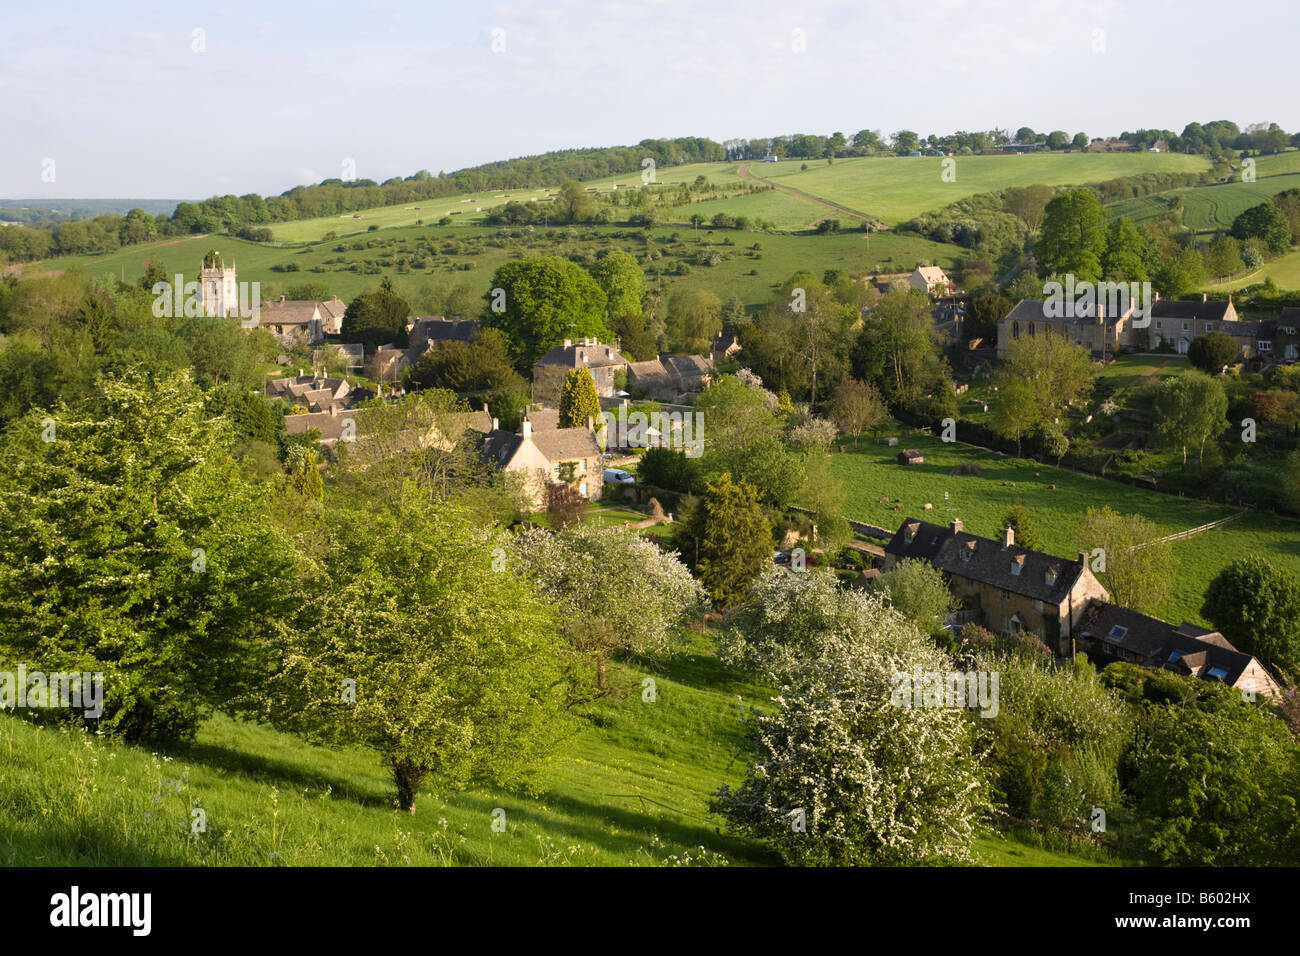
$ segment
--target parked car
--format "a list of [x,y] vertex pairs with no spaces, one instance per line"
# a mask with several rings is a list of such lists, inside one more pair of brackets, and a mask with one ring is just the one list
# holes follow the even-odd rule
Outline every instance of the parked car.
[[634,475],[622,469],[606,468],[604,471],[604,482],[615,484],[634,484],[636,480]]

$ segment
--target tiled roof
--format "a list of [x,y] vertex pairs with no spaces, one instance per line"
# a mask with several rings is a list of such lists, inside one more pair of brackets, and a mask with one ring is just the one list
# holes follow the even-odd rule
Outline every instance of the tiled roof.
[[306,325],[318,317],[317,311],[318,303],[312,300],[275,300],[261,304],[260,322],[264,324],[279,325]]
[[1219,321],[1224,321],[1231,302],[1224,300],[1208,300],[1203,302],[1199,300],[1175,300],[1157,299],[1152,305],[1152,317],[1164,319],[1189,319]]
[[1210,669],[1216,668],[1225,674],[1220,679],[1233,686],[1251,663],[1251,655],[1239,651],[1218,632],[1208,631],[1185,622],[1177,627],[1161,620],[1110,603],[1092,600],[1081,619],[1081,635],[1140,656],[1148,666],[1163,667],[1199,677],[1210,677]]
[[[1083,324],[1092,325],[1096,324],[1095,307],[1081,307],[1076,301],[1075,314],[1071,317],[1056,317],[1047,315],[1045,309],[1045,300],[1031,299],[1021,299],[1003,319],[1024,322],[1049,322],[1057,324]],[[1108,325],[1115,325],[1119,320],[1118,316],[1106,315],[1105,320]]]
[[581,342],[557,345],[538,359],[535,364],[540,365],[556,365],[569,368],[616,366],[627,364],[614,346],[592,341]]
[[533,433],[532,440],[540,452],[552,463],[563,461],[601,456],[601,450],[592,432],[584,428],[557,429]]
[[1083,560],[1070,561],[1053,555],[1016,546],[1005,547],[1001,541],[974,535],[951,527],[907,518],[886,547],[886,552],[897,557],[925,560],[943,571],[1058,606],[1071,591],[1083,570]]
[[675,355],[663,357],[660,361],[668,368],[684,378],[697,378],[711,374],[712,369],[707,359],[697,355]]

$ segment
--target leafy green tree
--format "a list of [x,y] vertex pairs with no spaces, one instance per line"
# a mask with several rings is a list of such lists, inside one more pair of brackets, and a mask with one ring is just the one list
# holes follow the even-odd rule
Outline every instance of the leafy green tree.
[[311,450],[307,449],[303,453],[301,463],[289,477],[289,483],[294,490],[305,497],[318,500],[322,498],[324,492],[323,483],[317,465],[314,454]]
[[697,289],[677,293],[669,299],[667,326],[670,347],[676,351],[692,354],[705,353],[722,329],[722,301],[714,294],[705,290]]
[[1241,249],[1238,240],[1229,235],[1219,234],[1202,254],[1206,273],[1211,277],[1217,279],[1226,279],[1243,271],[1246,268],[1241,256]]
[[1035,246],[1035,252],[1040,263],[1040,275],[1072,273],[1077,281],[1098,281],[1102,275],[1101,257],[1106,248],[1106,215],[1096,194],[1086,188],[1056,195],[1046,204],[1040,236]]
[[1045,667],[1040,655],[1027,648],[1020,651],[996,647],[979,658],[978,666],[1000,674],[999,705],[996,714],[973,722],[1001,805],[1012,815],[1061,829],[1088,832],[1092,807],[1115,808],[1121,803],[1120,766],[1133,737],[1134,719],[1128,707],[1098,677],[1090,664],[1072,668]]
[[94,396],[77,406],[35,410],[10,426],[0,441],[0,512],[7,532],[0,541],[0,654],[9,666],[21,661],[47,671],[87,671],[104,673],[104,711],[98,727],[134,740],[176,740],[191,737],[206,715],[245,689],[261,669],[261,636],[284,620],[292,602],[291,547],[272,531],[265,491],[244,481],[228,451],[232,438],[226,421],[205,415],[202,394],[181,371],[148,367],[98,379]]
[[704,423],[705,451],[701,461],[701,471],[707,478],[716,478],[726,471],[737,481],[745,481],[756,488],[762,502],[781,509],[792,503],[804,484],[805,477],[799,458],[782,443],[775,396],[758,386],[745,385],[739,376],[722,376],[702,393],[695,406]]
[[606,295],[606,323],[613,329],[616,320],[624,316],[634,316],[640,319],[642,312],[642,300],[645,294],[644,275],[635,258],[625,251],[616,249],[604,252],[590,268],[591,275]]
[[593,426],[600,422],[601,409],[594,381],[590,372],[586,367],[571,370],[566,374],[561,393],[559,405],[559,427],[564,428],[586,427],[588,417],[592,420]]
[[395,292],[391,279],[384,277],[377,291],[367,291],[352,300],[345,311],[341,324],[340,337],[345,343],[362,343],[368,351],[390,342],[403,343],[406,335],[406,323],[411,311],[409,303]]
[[889,419],[888,408],[876,384],[845,378],[836,387],[831,398],[831,416],[843,434],[853,436],[855,450],[859,435],[864,431],[875,431]]
[[596,204],[592,197],[578,181],[570,180],[561,185],[555,208],[557,221],[574,224],[591,222],[595,218]]
[[1219,375],[1225,367],[1236,359],[1239,351],[1238,347],[1232,338],[1221,332],[1214,332],[1193,339],[1188,348],[1188,358],[1193,366],[1211,375]]
[[190,365],[190,355],[185,341],[169,332],[159,329],[140,329],[121,336],[109,348],[104,357],[103,370],[119,373],[132,365],[152,365],[174,369],[187,369]]
[[949,370],[939,355],[937,335],[926,295],[896,288],[881,297],[853,348],[852,365],[854,377],[876,382],[889,402],[909,406],[935,391],[939,381],[950,380]]
[[487,326],[502,330],[521,363],[530,366],[542,355],[567,338],[593,337],[607,342],[612,336],[605,320],[607,305],[605,294],[595,280],[577,264],[558,257],[534,257],[508,262],[497,269],[484,299],[489,305],[483,321]]
[[1046,207],[1054,193],[1052,187],[1040,184],[1035,184],[1024,187],[1010,187],[1004,191],[1004,204],[1007,210],[1021,219],[1031,233],[1035,232],[1042,222]]
[[1096,371],[1087,350],[1062,336],[1045,334],[1033,336],[1023,335],[1013,341],[1002,364],[994,375],[997,394],[994,428],[1001,436],[1019,442],[1024,436],[1043,426],[1057,424],[1066,417],[1070,408],[1083,405],[1093,390]]
[[724,473],[708,483],[688,534],[697,541],[699,558],[696,567],[700,580],[716,607],[724,609],[735,606],[743,600],[751,584],[771,560],[772,548],[771,529],[759,503],[756,489],[746,481],[733,482],[730,474]]
[[1002,519],[1002,526],[1013,528],[1015,541],[1018,546],[1031,550],[1043,550],[1044,543],[1038,533],[1029,511],[1022,502],[1017,501]]
[[1240,240],[1255,238],[1262,240],[1273,254],[1281,254],[1289,248],[1291,243],[1291,228],[1286,216],[1275,204],[1266,201],[1251,207],[1239,214],[1234,220],[1230,230],[1231,235]]
[[997,322],[1010,312],[1015,303],[994,288],[989,288],[971,297],[965,322],[964,334],[968,342],[978,338],[993,341],[997,336]]
[[1176,299],[1189,295],[1203,284],[1205,280],[1203,263],[1201,257],[1194,249],[1188,248],[1182,250],[1164,261],[1157,270],[1153,278],[1157,289],[1165,298]]
[[914,865],[968,860],[990,802],[986,775],[973,751],[973,722],[955,708],[918,706],[922,701],[900,699],[898,673],[949,673],[953,664],[931,641],[875,597],[839,590],[831,575],[777,573],[761,580],[736,620],[746,651],[780,687],[774,713],[751,713],[746,720],[754,753],[741,786],[723,785],[710,805],[736,832],[762,840],[793,865]]
[[394,776],[398,807],[413,813],[420,788],[451,791],[482,781],[506,786],[525,780],[553,751],[566,729],[562,647],[552,611],[518,577],[493,567],[492,540],[455,509],[437,505],[417,493],[406,493],[394,503],[366,510],[336,507],[325,513],[316,560],[332,585],[314,596],[303,625],[274,634],[279,660],[261,710],[276,725],[320,743],[365,745],[379,752]]
[[1242,701],[1239,694],[1225,688],[1214,706],[1175,706],[1151,708],[1145,734],[1136,755],[1137,772],[1130,788],[1136,797],[1136,813],[1149,848],[1159,864],[1179,866],[1242,866],[1291,865],[1300,854],[1300,822],[1296,795],[1300,790],[1300,748],[1288,733],[1285,725],[1259,708]]
[[177,331],[177,335],[185,344],[196,379],[200,384],[220,385],[227,382],[247,387],[255,381],[258,366],[264,361],[269,353],[266,340],[271,334],[261,329],[247,331],[228,318],[195,317],[185,321]]
[[1226,426],[1228,402],[1223,384],[1200,371],[1189,371],[1181,375],[1167,379],[1157,388],[1154,406],[1154,424],[1157,435],[1168,445],[1182,448],[1183,462],[1185,466],[1188,446],[1199,446],[1199,460],[1203,460],[1205,442],[1220,435]]
[[898,562],[874,581],[872,589],[881,594],[886,603],[925,634],[934,635],[940,631],[946,618],[957,606],[943,572],[927,562],[907,559]]
[[1257,656],[1265,665],[1293,673],[1300,669],[1300,577],[1260,556],[1252,554],[1235,561],[1217,575],[1208,586],[1201,613],[1240,650]]
[[1121,281],[1147,281],[1150,277],[1150,271],[1158,261],[1158,253],[1154,241],[1141,226],[1124,217],[1119,217],[1112,221],[1106,231],[1105,249],[1102,258],[1102,265],[1105,279]]
[[1091,555],[1100,548],[1105,570],[1098,570],[1097,577],[1110,593],[1112,602],[1145,613],[1152,613],[1168,594],[1174,582],[1177,564],[1170,543],[1161,541],[1158,527],[1140,514],[1122,515],[1107,507],[1088,508],[1078,522],[1074,534],[1079,549]]
[[1015,379],[999,387],[998,397],[993,406],[993,412],[990,424],[994,432],[1006,440],[1016,442],[1017,458],[1021,455],[1023,437],[1032,433],[1041,420],[1041,414],[1035,403],[1033,389],[1026,383]]
[[420,388],[445,388],[466,397],[494,397],[497,393],[524,389],[526,383],[514,368],[505,336],[496,329],[479,329],[471,342],[449,341],[437,343],[422,355],[408,373],[409,383]]
[[700,475],[699,458],[689,458],[683,453],[666,448],[651,447],[642,455],[637,467],[638,478],[645,484],[654,487],[694,494],[702,489],[703,483]]

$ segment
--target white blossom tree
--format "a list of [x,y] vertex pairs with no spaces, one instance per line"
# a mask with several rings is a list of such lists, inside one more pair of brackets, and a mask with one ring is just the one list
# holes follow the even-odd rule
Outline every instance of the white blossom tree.
[[786,575],[765,577],[735,622],[745,636],[731,645],[732,659],[748,660],[781,681],[774,712],[749,718],[754,755],[743,782],[735,789],[725,785],[715,792],[712,806],[736,831],[768,842],[788,863],[802,865],[903,865],[965,861],[989,803],[987,774],[973,749],[972,719],[955,708],[894,706],[891,702],[897,672],[944,672],[955,669],[946,655],[877,597],[840,591],[827,575]]
[[556,534],[542,529],[528,529],[509,540],[507,560],[562,617],[565,635],[595,681],[594,688],[578,679],[577,697],[598,696],[608,693],[607,664],[614,651],[650,656],[671,649],[675,627],[702,607],[704,599],[702,589],[676,555],[662,552],[656,545],[640,536],[615,530],[572,528]]

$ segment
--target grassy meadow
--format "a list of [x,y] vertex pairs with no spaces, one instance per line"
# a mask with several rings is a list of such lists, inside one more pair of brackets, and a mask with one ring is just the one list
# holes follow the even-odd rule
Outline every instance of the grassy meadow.
[[1272,196],[1287,189],[1300,188],[1300,172],[1259,178],[1254,182],[1233,182],[1178,189],[1161,194],[1142,197],[1110,205],[1106,208],[1112,216],[1122,216],[1137,221],[1157,219],[1168,213],[1173,196],[1183,199],[1183,223],[1196,232],[1213,232],[1230,228],[1235,218],[1250,207],[1269,200]]
[[1113,154],[1061,153],[1033,153],[1021,155],[955,157],[955,178],[950,182],[943,181],[943,159],[936,157],[894,157],[841,159],[829,165],[823,160],[807,161],[808,170],[802,171],[803,160],[791,160],[773,164],[751,163],[750,174],[871,216],[893,225],[975,194],[1037,183],[1054,186],[1087,184],[1147,172],[1197,172],[1209,167],[1208,160],[1184,154],[1117,153]]
[[[76,731],[37,726],[9,714],[0,718],[0,865],[77,866],[197,865],[280,866],[457,866],[502,865],[582,866],[771,865],[780,861],[758,844],[729,836],[707,809],[709,794],[721,784],[741,781],[746,764],[739,704],[766,706],[771,692],[754,687],[716,660],[702,635],[694,635],[687,650],[662,664],[625,670],[621,695],[600,702],[529,791],[482,788],[460,793],[421,793],[414,816],[393,810],[390,783],[377,752],[314,746],[262,726],[214,715],[190,745],[155,751]],[[990,830],[973,847],[977,863],[992,866],[1086,866],[1113,861],[1103,850],[1070,855],[1041,848],[1031,838]],[[643,701],[642,680],[655,680],[655,701]],[[505,810],[505,832],[492,831],[493,812]],[[206,830],[193,834],[194,809],[204,813]]]
[[[1123,514],[1139,513],[1154,523],[1162,536],[1189,529],[1236,513],[1240,509],[1156,492],[959,443],[949,443],[916,432],[897,429],[880,434],[900,436],[900,447],[921,449],[925,459],[922,465],[900,466],[893,459],[898,450],[862,437],[855,451],[851,445],[833,457],[832,474],[843,480],[847,496],[845,516],[894,530],[908,516],[943,524],[960,517],[969,532],[996,538],[1012,505],[1020,500],[1027,507],[1048,552],[1071,559],[1094,545],[1076,538],[1076,524],[1087,508],[1107,506]],[[1239,557],[1256,552],[1300,574],[1300,520],[1252,513],[1238,522],[1173,543],[1173,553],[1178,565],[1174,589],[1153,613],[1167,621],[1207,623],[1199,614],[1205,586],[1222,569]],[[954,468],[969,461],[980,465],[980,475],[954,475]]]
[[[294,248],[279,248],[226,237],[196,236],[127,247],[109,253],[50,259],[26,266],[25,274],[79,267],[94,277],[109,274],[133,281],[143,275],[145,261],[156,257],[170,273],[195,278],[204,252],[215,247],[237,268],[240,281],[260,281],[264,300],[298,283],[319,282],[346,301],[377,284],[386,274],[417,311],[426,308],[427,290],[466,284],[486,292],[495,269],[511,259],[531,255],[575,256],[591,262],[602,249],[626,249],[641,262],[650,289],[669,294],[678,290],[708,289],[724,299],[734,295],[751,308],[770,301],[775,286],[800,269],[902,272],[922,263],[952,268],[965,251],[954,245],[933,242],[910,234],[848,232],[827,236],[774,234],[659,226],[646,234],[641,230],[613,227],[534,229],[467,229],[426,225],[401,227]],[[713,252],[721,260],[714,266],[699,264],[699,256]],[[677,275],[683,262],[690,273]]]

